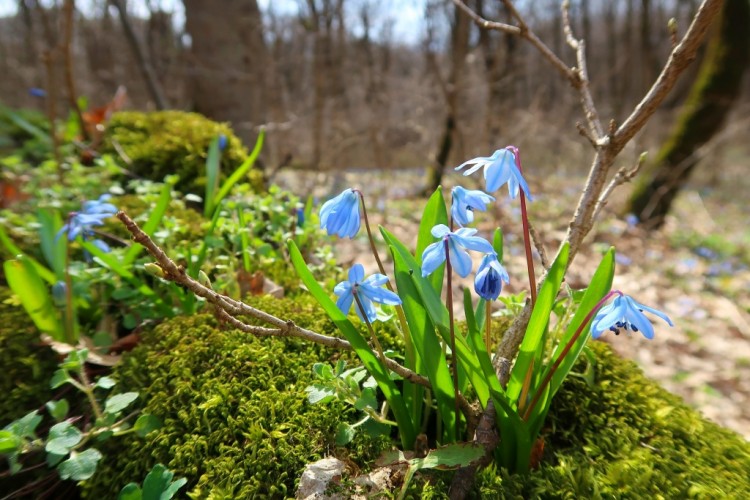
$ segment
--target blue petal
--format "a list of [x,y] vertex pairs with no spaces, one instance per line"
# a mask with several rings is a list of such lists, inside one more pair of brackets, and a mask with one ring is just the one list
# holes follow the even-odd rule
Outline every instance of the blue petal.
[[442,224],[436,224],[431,230],[431,234],[436,238],[443,238],[448,234],[450,233],[450,230],[446,225]]
[[103,241],[99,239],[94,239],[93,241],[92,239],[92,244],[98,248],[103,252],[105,253],[109,253],[110,252],[110,248],[108,244]]
[[402,302],[398,295],[386,289],[369,285],[363,283],[358,287],[360,291],[360,297],[366,297],[374,302],[389,305],[400,305]]
[[[361,303],[367,317],[367,321],[371,323],[377,320],[377,312],[372,302],[364,295],[360,294],[359,297]],[[357,315],[359,316],[360,320],[364,321],[358,304],[356,308]]]
[[494,249],[490,243],[482,237],[476,236],[470,236],[466,237],[456,234],[451,238],[459,245],[469,250],[478,251],[484,253],[493,253]]
[[364,268],[362,264],[357,263],[353,265],[348,274],[349,282],[352,284],[357,283],[361,283],[364,279],[365,274],[364,272]]
[[471,273],[472,265],[472,261],[468,253],[462,250],[454,239],[455,237],[450,239],[449,247],[450,249],[450,262],[457,273],[462,277],[466,277]]
[[423,277],[427,276],[436,270],[445,260],[445,251],[444,242],[441,240],[426,247],[422,255],[422,275]]
[[366,284],[375,287],[379,287],[386,284],[390,279],[386,276],[379,273],[375,273],[363,280],[362,284]]
[[501,150],[501,152],[498,156],[498,158],[485,168],[484,175],[486,183],[486,191],[493,192],[500,188],[504,184],[509,181],[511,174],[511,165],[514,165],[514,156],[509,150]]
[[352,303],[354,299],[351,289],[347,292],[340,296],[336,303],[337,307],[346,315],[349,311],[351,307]]
[[606,330],[624,317],[624,311],[620,301],[621,297],[619,296],[615,298],[613,302],[601,308],[596,315],[592,323],[591,328],[592,338],[596,339]]
[[631,298],[630,299],[635,307],[642,310],[647,311],[659,317],[665,321],[669,326],[673,327],[674,325],[670,318],[663,312],[640,303]]
[[334,292],[337,296],[341,296],[347,293],[351,293],[352,284],[348,281],[345,280],[337,284],[334,288]]

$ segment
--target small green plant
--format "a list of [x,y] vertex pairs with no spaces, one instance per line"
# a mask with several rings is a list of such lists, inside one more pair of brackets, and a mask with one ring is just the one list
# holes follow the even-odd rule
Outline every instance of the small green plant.
[[153,415],[141,413],[137,410],[127,411],[139,397],[137,392],[109,394],[116,384],[115,379],[105,376],[93,381],[88,377],[85,364],[88,354],[86,349],[71,351],[53,375],[49,385],[54,389],[69,384],[81,393],[88,404],[87,411],[82,415],[70,415],[73,409],[67,398],[48,401],[44,407],[54,423],[43,436],[38,429],[45,417],[36,410],[7,425],[0,433],[0,452],[8,461],[10,473],[15,475],[26,468],[35,468],[35,462],[45,462],[49,468],[55,468],[60,479],[64,480],[83,481],[92,477],[103,454],[93,445],[115,437],[134,434],[142,437],[161,427],[161,421]]
[[187,482],[187,478],[181,478],[173,481],[174,472],[169,471],[163,464],[156,464],[145,478],[142,487],[135,483],[130,483],[124,487],[119,493],[118,500],[170,500]]

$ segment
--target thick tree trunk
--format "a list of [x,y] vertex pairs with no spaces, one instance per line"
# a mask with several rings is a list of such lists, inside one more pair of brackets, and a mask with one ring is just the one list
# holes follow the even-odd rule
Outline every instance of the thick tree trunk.
[[252,127],[266,122],[265,73],[266,48],[264,41],[261,14],[256,0],[218,0],[210,2],[202,0],[184,0],[186,15],[186,30],[191,36],[191,97],[195,110],[215,120],[231,122],[237,134],[247,143],[252,143],[256,134]]
[[726,0],[718,23],[712,36],[700,70],[674,131],[657,156],[653,173],[644,183],[637,187],[630,200],[630,211],[639,216],[642,223],[648,227],[657,228],[663,224],[664,219],[679,191],[686,183],[697,162],[694,152],[711,139],[721,128],[741,88],[742,75],[748,64],[750,49],[750,32],[746,29],[750,21],[750,0]]

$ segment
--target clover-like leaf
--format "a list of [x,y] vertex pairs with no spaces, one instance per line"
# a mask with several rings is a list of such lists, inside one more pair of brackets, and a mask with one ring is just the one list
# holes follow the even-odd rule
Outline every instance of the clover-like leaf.
[[108,398],[105,403],[105,412],[111,414],[116,414],[122,411],[135,401],[138,397],[138,392],[129,392],[115,395]]
[[55,425],[50,429],[47,443],[44,448],[48,453],[52,453],[58,455],[67,455],[73,447],[79,443],[84,436],[79,429],[74,426],[68,420]]
[[140,437],[145,437],[149,433],[162,427],[162,423],[160,419],[153,415],[147,414],[143,414],[139,416],[134,425],[134,430],[136,434]]
[[66,416],[69,410],[69,404],[66,399],[62,399],[55,401],[55,400],[47,402],[45,405],[50,414],[55,420],[59,422],[63,420]]
[[110,389],[116,385],[116,381],[110,377],[106,376],[104,376],[99,378],[96,382],[95,386],[98,388],[106,389]]
[[80,453],[72,453],[70,458],[59,464],[57,470],[62,480],[71,479],[75,481],[83,481],[92,477],[96,470],[98,462],[102,457],[101,453],[93,447]]
[[176,481],[172,482],[174,473],[169,470],[162,464],[156,464],[146,477],[143,484],[143,500],[170,500],[183,485],[187,483],[187,479],[181,478]]

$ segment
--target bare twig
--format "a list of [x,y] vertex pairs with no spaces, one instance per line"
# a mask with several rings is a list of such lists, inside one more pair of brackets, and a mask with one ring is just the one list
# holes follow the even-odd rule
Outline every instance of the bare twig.
[[63,11],[65,23],[63,37],[60,45],[60,49],[64,59],[64,65],[67,90],[69,104],[75,113],[78,121],[81,134],[84,140],[88,140],[89,135],[83,115],[78,102],[78,96],[76,91],[71,46],[73,30],[75,9],[75,4],[74,0],[65,0],[63,7]]
[[542,265],[545,269],[549,269],[550,264],[546,249],[542,240],[538,232],[534,226],[529,222],[529,230],[531,237],[533,243],[540,256],[541,261]]
[[606,204],[609,197],[616,187],[629,181],[637,175],[645,162],[646,157],[646,153],[642,153],[639,158],[635,166],[629,169],[625,167],[620,168],[600,196],[599,200],[594,211],[593,219],[596,220],[599,214]]

